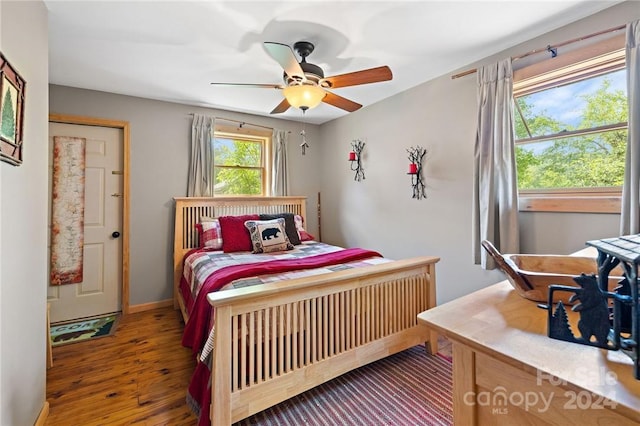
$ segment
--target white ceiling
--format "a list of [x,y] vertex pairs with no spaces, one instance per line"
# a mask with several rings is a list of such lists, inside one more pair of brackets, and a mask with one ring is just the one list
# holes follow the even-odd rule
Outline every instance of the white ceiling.
[[[336,89],[335,93],[366,106],[539,35],[614,5],[620,1],[518,1],[278,1],[79,1],[45,0],[49,13],[50,83],[186,104],[266,115],[282,100],[281,92],[275,89],[210,86],[210,82],[259,83],[278,84],[282,82],[282,68],[267,54],[262,44],[266,40],[290,45],[301,40],[312,41],[316,48],[306,61],[322,66],[326,77],[383,65],[391,67],[393,81]],[[323,104],[306,113],[306,122],[319,124],[347,114],[330,105]],[[302,120],[301,110],[292,108],[277,117],[295,120]]]

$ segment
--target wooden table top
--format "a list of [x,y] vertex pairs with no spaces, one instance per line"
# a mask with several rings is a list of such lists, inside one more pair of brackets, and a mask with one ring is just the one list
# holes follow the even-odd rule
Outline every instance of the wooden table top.
[[[550,374],[554,381],[567,388],[579,391],[585,390],[616,402],[617,410],[632,418],[640,419],[640,381],[633,378],[633,363],[630,357],[619,351],[613,351],[547,338],[547,311],[537,307],[536,303],[519,296],[507,280],[426,311],[418,315],[418,322],[436,330],[455,342],[459,342],[511,365],[548,380]],[[576,315],[568,310],[569,315]]]

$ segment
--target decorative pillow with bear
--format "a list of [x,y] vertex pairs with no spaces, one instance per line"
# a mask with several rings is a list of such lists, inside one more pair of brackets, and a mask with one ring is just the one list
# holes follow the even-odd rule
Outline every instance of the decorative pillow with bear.
[[266,253],[289,250],[292,250],[294,247],[291,243],[285,231],[285,218],[279,218],[271,220],[249,220],[244,223],[249,232],[251,239],[253,253]]
[[303,226],[303,220],[302,216],[298,215],[294,215],[294,222],[301,242],[315,240],[315,237],[307,232],[306,231]]
[[285,231],[290,241],[293,245],[297,245],[301,244],[300,238],[297,230],[295,221],[293,213],[280,213],[276,214],[260,214],[260,220],[271,220],[279,218],[285,218]]
[[219,221],[213,218],[202,216],[199,223],[196,225],[199,235],[200,247],[217,250],[221,250],[223,245],[222,235]]
[[224,252],[226,253],[242,251],[248,251],[252,250],[252,245],[249,233],[244,223],[249,220],[259,220],[259,215],[255,214],[253,215],[231,216],[222,216],[218,218],[221,228],[223,241],[222,246]]

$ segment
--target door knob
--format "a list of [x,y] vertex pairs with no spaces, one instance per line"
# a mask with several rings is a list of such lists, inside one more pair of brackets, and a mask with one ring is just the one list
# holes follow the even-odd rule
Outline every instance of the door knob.
[[116,231],[115,231],[111,234],[113,238],[118,238],[120,236],[120,232]]

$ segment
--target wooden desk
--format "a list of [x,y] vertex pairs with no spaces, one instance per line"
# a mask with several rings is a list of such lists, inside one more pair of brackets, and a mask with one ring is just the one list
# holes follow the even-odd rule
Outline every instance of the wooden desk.
[[630,358],[622,353],[552,339],[546,336],[547,311],[537,308],[536,303],[520,297],[508,282],[504,281],[474,293],[418,314],[418,321],[445,335],[452,341],[453,359],[453,389],[454,421],[456,425],[474,425],[581,424],[636,425],[640,423],[640,382],[633,377],[633,364]]

